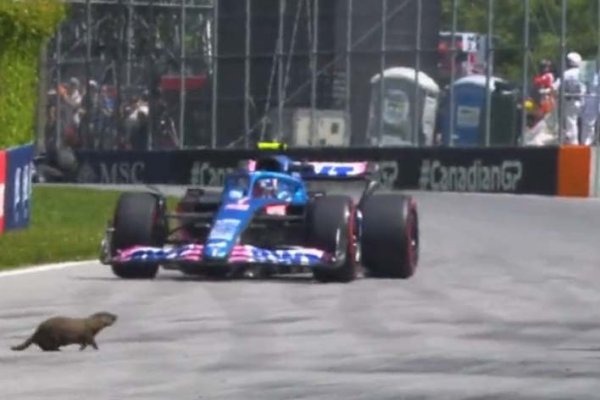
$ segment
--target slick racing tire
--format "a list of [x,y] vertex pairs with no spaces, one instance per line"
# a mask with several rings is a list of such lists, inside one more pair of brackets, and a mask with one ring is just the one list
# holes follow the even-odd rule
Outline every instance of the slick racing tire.
[[316,198],[309,207],[307,224],[309,229],[308,241],[310,246],[341,256],[341,265],[335,269],[313,268],[313,277],[320,282],[336,282],[347,283],[356,279],[357,274],[355,228],[356,211],[352,197],[333,195]]
[[[114,230],[112,238],[112,251],[138,245],[145,246],[162,246],[164,242],[165,230],[164,212],[157,197],[148,193],[123,193],[119,198],[114,216],[113,224]],[[141,263],[137,264],[112,264],[112,271],[117,277],[128,279],[151,279],[155,277],[159,268],[158,264]]]
[[415,200],[411,196],[395,193],[373,194],[365,200],[362,209],[362,223],[361,236],[362,264],[368,271],[370,276],[382,278],[408,279],[414,274],[417,267],[419,254],[419,227],[418,214]]

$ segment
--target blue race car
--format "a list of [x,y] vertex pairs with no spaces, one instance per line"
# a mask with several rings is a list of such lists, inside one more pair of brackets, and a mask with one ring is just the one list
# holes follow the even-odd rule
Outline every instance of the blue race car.
[[[419,253],[419,227],[416,200],[407,194],[379,192],[378,168],[367,162],[297,162],[283,155],[270,155],[247,161],[238,171],[227,176],[221,192],[211,192],[204,188],[187,188],[175,211],[167,212],[165,196],[152,192],[128,192],[121,195],[102,243],[101,262],[111,266],[114,274],[122,278],[150,279],[156,277],[159,267],[178,270],[186,274],[227,277],[242,276],[266,277],[271,275],[310,272],[319,282],[350,282],[357,278],[361,270],[374,277],[407,279],[413,275],[417,266]],[[347,183],[358,182],[362,186],[357,200],[350,195],[311,190],[311,184],[322,182],[327,188],[336,183],[348,192]]]

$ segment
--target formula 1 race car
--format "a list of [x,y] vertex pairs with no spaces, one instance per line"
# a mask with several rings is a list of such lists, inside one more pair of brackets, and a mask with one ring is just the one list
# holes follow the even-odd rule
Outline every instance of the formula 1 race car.
[[[121,195],[102,242],[101,262],[112,267],[114,274],[122,278],[150,279],[155,277],[159,268],[175,269],[184,273],[218,277],[248,276],[263,277],[279,274],[311,272],[316,280],[322,282],[350,282],[357,278],[360,268],[371,277],[407,279],[414,274],[419,258],[419,229],[418,214],[415,200],[407,194],[377,191],[380,186],[375,165],[367,162],[299,162],[282,155],[275,154],[248,161],[235,172],[227,175],[221,193],[198,187],[188,187],[175,212],[167,212],[165,195],[152,192],[128,192]],[[311,183],[324,183],[329,188],[334,181],[347,193],[350,182],[360,183],[360,196],[356,201],[351,195],[330,193],[326,190],[311,190]]]

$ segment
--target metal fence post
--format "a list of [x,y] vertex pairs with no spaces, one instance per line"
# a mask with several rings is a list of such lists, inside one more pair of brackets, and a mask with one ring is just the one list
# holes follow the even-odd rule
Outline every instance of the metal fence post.
[[218,79],[219,75],[218,72],[219,68],[218,55],[218,30],[219,8],[219,0],[213,0],[212,40],[212,101],[211,99],[212,106],[211,115],[212,113],[211,122],[211,148],[217,148],[217,133],[218,125],[217,121],[218,97]]
[[451,39],[451,69],[450,88],[449,111],[450,112],[449,119],[449,146],[454,147],[455,114],[456,116],[455,107],[455,94],[454,83],[456,79],[456,43],[455,37],[457,29],[458,0],[452,0],[452,16]]
[[277,126],[277,130],[275,139],[279,141],[281,140],[283,119],[284,96],[283,89],[283,66],[284,44],[284,23],[286,0],[279,0],[279,18],[277,47],[278,73],[278,100],[277,119],[278,121]]
[[317,87],[318,52],[318,32],[319,26],[318,22],[319,14],[319,0],[314,0],[313,5],[312,35],[311,58],[311,92],[310,109],[310,145],[312,146],[316,144],[316,126],[317,126],[315,118],[316,111]]
[[48,149],[46,145],[47,143],[46,126],[48,119],[48,77],[48,46],[41,46],[39,53],[39,62],[37,72],[38,70],[39,80],[37,86],[37,97],[36,122],[35,127],[36,141],[36,150],[38,153],[45,153]]
[[[132,26],[134,9],[133,4],[133,0],[129,0],[127,8],[126,35],[128,40],[132,40],[134,35]],[[128,44],[127,49],[126,74],[126,82],[127,86],[131,86],[131,76],[132,46]]]
[[493,58],[492,54],[493,50],[492,48],[493,38],[493,14],[494,0],[488,0],[487,15],[486,59],[486,69],[485,92],[485,147],[489,147],[491,143],[491,92],[490,88],[491,84],[491,77]]
[[180,33],[180,95],[179,103],[180,101],[179,116],[179,135],[180,147],[182,150],[185,146],[185,124],[186,84],[186,42],[186,13],[185,0],[181,0],[180,16],[181,20]]
[[351,108],[351,79],[352,71],[351,73],[352,59],[352,33],[353,11],[353,0],[347,0],[347,15],[346,48],[346,99],[345,103],[346,121],[346,131],[349,138],[349,143],[352,143]]
[[383,125],[384,93],[384,83],[385,77],[384,77],[386,66],[386,53],[387,47],[386,48],[387,25],[387,13],[388,5],[387,0],[381,0],[381,46],[379,88],[379,106],[375,117],[376,119],[376,125],[378,129],[377,135],[378,139],[378,143],[380,146],[383,138]]
[[[122,30],[118,30],[118,36],[117,43],[112,45],[109,42],[108,46],[115,50],[115,57],[113,60],[115,85],[117,96],[115,103],[114,119],[116,120],[117,132],[117,136],[122,135],[127,130],[125,122],[125,116],[122,112],[123,102],[123,81],[122,77],[123,57],[123,51],[122,44],[124,40]],[[116,9],[120,11],[124,10],[124,0],[118,0]],[[152,150],[154,134],[151,134],[148,141],[147,149]],[[117,18],[118,18],[119,23],[122,23],[122,16],[120,12]],[[128,131],[125,135],[131,140],[131,137]],[[151,14],[153,11],[153,0],[151,2]]]
[[416,50],[415,59],[415,80],[413,118],[413,143],[416,147],[420,145],[420,137],[421,127],[419,123],[419,115],[421,108],[421,102],[420,89],[419,85],[420,81],[421,59],[420,55],[421,51],[421,35],[422,13],[422,4],[421,0],[416,0],[417,6],[417,23],[416,42],[415,46]]
[[83,120],[85,123],[80,125],[80,136],[84,137],[83,144],[84,142],[84,148],[93,146],[91,142],[91,136],[92,112],[91,108],[92,105],[90,93],[91,67],[91,53],[92,31],[92,20],[91,9],[92,7],[91,0],[86,0],[85,6],[86,18],[86,33],[85,37],[86,45],[85,68],[85,98],[84,105],[86,112]]
[[[530,46],[530,0],[524,0],[524,16],[523,35],[524,33],[523,42],[524,53],[522,69],[522,82],[521,105],[522,114],[521,123],[521,128],[520,137],[524,139],[526,131],[526,117],[527,113],[525,107],[525,103],[528,96],[528,80],[529,68]],[[521,145],[525,144],[522,140]]]
[[564,111],[563,109],[565,104],[564,97],[564,73],[567,68],[566,63],[566,35],[567,23],[566,19],[567,9],[567,0],[562,0],[561,5],[561,26],[560,47],[561,67],[561,71],[559,91],[559,121],[558,126],[559,132],[558,136],[560,145],[564,142]]
[[[155,125],[156,121],[154,114],[158,108],[157,103],[156,88],[152,86],[152,83],[148,82],[146,84],[149,90],[150,95],[149,98],[149,121],[147,133],[147,150],[152,150],[154,146],[154,140],[157,129]],[[152,24],[151,38],[149,41],[151,48],[147,61],[151,63],[150,73],[153,78],[157,73],[156,66],[157,57],[156,52],[156,21],[154,0],[150,0],[149,7],[149,17]],[[117,87],[118,93],[114,116],[116,115],[117,133],[123,125],[120,112],[121,98],[119,82],[121,80],[117,78]]]
[[245,66],[244,77],[244,144],[245,148],[249,148],[250,123],[249,104],[251,99],[250,90],[250,71],[251,49],[251,23],[252,19],[251,16],[252,0],[246,0],[246,19],[245,23],[246,27],[245,55],[244,62]]
[[56,72],[57,80],[56,84],[54,88],[56,92],[56,107],[55,111],[56,115],[56,148],[57,150],[62,148],[63,140],[62,141],[63,124],[62,111],[61,113],[62,105],[61,95],[58,90],[61,84],[62,79],[61,66],[62,51],[61,47],[62,41],[62,24],[57,28],[56,43]]

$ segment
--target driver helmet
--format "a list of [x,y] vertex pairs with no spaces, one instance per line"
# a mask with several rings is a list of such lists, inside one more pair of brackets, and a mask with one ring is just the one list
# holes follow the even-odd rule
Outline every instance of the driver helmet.
[[255,186],[254,191],[254,197],[264,197],[275,196],[277,189],[277,179],[263,179],[258,181]]

